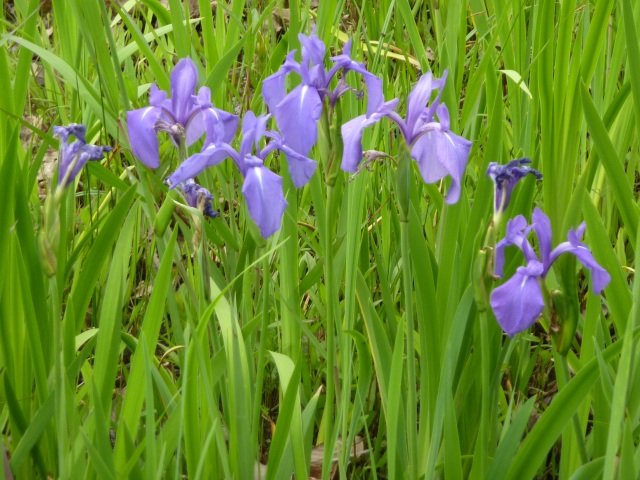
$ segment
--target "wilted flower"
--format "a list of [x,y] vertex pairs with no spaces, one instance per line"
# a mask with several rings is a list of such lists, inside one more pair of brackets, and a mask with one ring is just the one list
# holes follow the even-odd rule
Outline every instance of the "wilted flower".
[[[282,216],[287,204],[283,194],[282,178],[265,167],[264,160],[273,150],[278,149],[287,153],[294,183],[298,184],[308,181],[316,167],[315,162],[295,152],[283,142],[282,138],[275,132],[266,130],[267,116],[257,116],[249,110],[243,118],[242,129],[243,135],[239,152],[217,135],[209,135],[202,151],[190,157],[181,164],[175,172],[168,177],[167,182],[171,188],[187,180],[196,176],[206,168],[217,165],[230,156],[237,165],[245,179],[242,191],[246,199],[249,213],[260,229],[262,236],[267,238],[280,228]],[[260,140],[265,136],[272,138],[271,142],[261,150],[259,148]]]
[[213,209],[212,202],[214,198],[209,190],[196,183],[193,179],[189,179],[184,182],[179,184],[178,187],[182,190],[187,202],[191,207],[199,209],[206,216],[213,218],[217,217],[219,214]]
[[195,95],[198,78],[197,70],[193,61],[188,57],[180,60],[171,72],[171,100],[166,93],[153,84],[151,88],[149,100],[151,106],[127,112],[127,117],[130,142],[134,154],[149,168],[156,168],[160,165],[157,132],[167,132],[177,146],[185,142],[187,147],[199,139],[208,128],[218,128],[227,142],[231,142],[237,127],[237,116],[213,107],[210,100],[210,91],[208,87],[201,87],[196,97]]
[[[606,270],[597,263],[587,246],[581,242],[586,226],[584,222],[575,230],[571,229],[568,234],[568,241],[562,243],[552,250],[551,246],[552,236],[550,221],[542,211],[536,208],[532,216],[533,224],[529,226],[523,216],[519,215],[508,222],[505,238],[496,244],[495,274],[501,278],[503,272],[505,247],[515,244],[523,253],[528,265],[519,267],[514,275],[502,285],[492,291],[490,302],[498,322],[505,332],[510,336],[528,328],[537,320],[545,305],[540,283],[544,280],[555,260],[563,253],[571,253],[591,272],[594,292],[598,294],[609,284],[610,276]],[[526,237],[532,229],[536,232],[540,249],[539,259]]]
[[[71,124],[65,127],[63,126],[54,126],[54,134],[58,135],[61,139],[58,166],[58,187],[65,187],[72,183],[78,174],[88,161],[102,159],[105,152],[109,152],[113,149],[108,146],[97,146],[86,144],[86,126],[79,124]],[[76,139],[73,143],[69,143],[69,139],[72,135]]]
[[[431,71],[422,76],[408,97],[406,120],[401,118],[395,111],[398,99],[379,104],[376,110],[353,119],[342,126],[342,134],[344,142],[343,158],[341,168],[348,172],[356,172],[363,157],[363,152],[361,140],[364,128],[373,125],[386,116],[397,124],[407,145],[411,151],[411,157],[417,161],[422,178],[427,183],[434,183],[449,174],[452,178],[452,183],[446,199],[446,203],[455,203],[459,199],[462,179],[471,147],[471,142],[451,132],[449,112],[445,104],[439,103],[446,80],[446,71],[441,79],[433,78]],[[430,106],[428,103],[434,89],[439,89],[438,95]],[[439,122],[434,121],[434,115],[437,115]]]
[[[263,81],[263,97],[275,119],[287,145],[300,154],[306,156],[317,141],[318,134],[316,125],[321,116],[323,98],[328,97],[331,105],[334,105],[339,96],[352,89],[341,79],[334,90],[330,90],[330,84],[334,76],[340,71],[354,71],[363,75],[368,91],[368,112],[373,114],[382,103],[382,83],[380,79],[366,70],[364,66],[351,58],[351,39],[346,43],[342,54],[331,58],[334,63],[328,72],[324,68],[325,45],[313,31],[310,37],[299,33],[299,39],[302,46],[302,63],[297,63],[294,58],[295,51],[290,52],[280,70]],[[287,94],[285,84],[286,76],[292,72],[298,73],[303,82]]]
[[505,211],[509,203],[512,192],[517,182],[528,174],[533,174],[539,181],[542,177],[542,174],[536,170],[528,166],[532,161],[528,158],[521,158],[512,160],[505,165],[501,165],[496,162],[491,162],[488,167],[486,175],[492,179],[495,185],[494,194],[495,201],[494,212],[501,213]]

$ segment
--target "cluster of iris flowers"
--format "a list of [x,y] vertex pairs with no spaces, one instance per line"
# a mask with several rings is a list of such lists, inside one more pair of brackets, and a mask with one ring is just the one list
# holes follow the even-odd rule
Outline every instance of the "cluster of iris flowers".
[[[571,229],[568,234],[568,239],[553,249],[551,224],[548,217],[536,207],[532,215],[532,224],[528,225],[524,216],[519,215],[508,221],[505,238],[496,244],[494,274],[498,277],[503,277],[504,261],[504,251],[507,246],[517,246],[523,253],[527,265],[518,267],[514,275],[491,292],[490,302],[494,313],[499,324],[510,337],[532,326],[543,312],[545,305],[543,291],[545,279],[556,259],[564,253],[571,253],[591,272],[594,292],[599,295],[611,280],[610,275],[603,267],[599,265],[588,248],[581,240],[587,226],[583,222],[576,230]],[[529,174],[541,179],[542,175],[528,166],[530,159],[515,159],[504,166],[493,162],[489,165],[487,176],[491,177],[495,185],[494,220],[501,217],[508,205],[513,189],[518,182]],[[540,256],[536,254],[527,237],[532,230],[536,233]]]
[[[267,156],[277,149],[286,155],[293,184],[297,189],[307,184],[316,170],[316,162],[308,157],[318,138],[317,123],[326,104],[332,110],[340,96],[350,91],[360,92],[347,84],[344,77],[350,70],[361,75],[367,87],[367,112],[348,121],[341,128],[344,146],[341,167],[345,172],[356,172],[363,158],[362,137],[364,129],[387,117],[398,125],[404,144],[417,164],[423,180],[430,184],[450,175],[452,181],[446,199],[446,203],[456,203],[460,197],[462,181],[472,143],[450,131],[449,111],[441,99],[448,73],[437,79],[429,72],[422,76],[408,96],[405,119],[395,111],[400,99],[384,100],[382,81],[351,58],[351,41],[346,43],[342,54],[331,57],[332,65],[327,71],[324,62],[326,51],[324,43],[313,33],[309,36],[300,34],[301,62],[295,60],[295,51],[290,52],[280,70],[263,81],[262,94],[271,114],[257,116],[249,110],[242,119],[242,135],[239,149],[232,146],[239,122],[238,116],[214,107],[208,87],[202,87],[196,92],[199,77],[194,62],[188,58],[181,59],[171,72],[171,97],[155,85],[150,86],[149,106],[128,112],[127,119],[131,147],[134,154],[146,166],[153,169],[160,166],[158,132],[167,133],[181,153],[181,165],[165,180],[170,188],[180,187],[188,203],[210,217],[219,216],[212,206],[213,194],[193,180],[206,168],[214,166],[231,157],[244,178],[243,191],[249,213],[265,239],[279,230],[286,205],[282,178],[265,167]],[[549,220],[541,210],[535,209],[530,226],[521,214],[508,222],[505,238],[496,244],[495,275],[502,278],[505,248],[513,244],[522,251],[527,264],[519,268],[511,278],[491,292],[490,302],[500,326],[510,336],[528,328],[538,319],[544,309],[543,282],[555,260],[563,253],[572,253],[592,273],[594,290],[598,295],[610,281],[610,276],[595,260],[586,245],[581,242],[585,224],[569,232],[568,240],[551,250],[551,229]],[[54,132],[62,138],[58,182],[63,188],[70,184],[87,161],[99,159],[111,148],[86,144],[84,126],[72,124],[67,127],[55,127]],[[529,166],[530,159],[516,159],[503,166],[492,161],[486,173],[495,183],[494,222],[500,220],[508,205],[512,192],[519,180],[531,174],[540,180],[541,174]],[[286,77],[294,72],[300,77],[301,83],[287,93]],[[187,157],[187,148],[205,135],[202,151]],[[532,229],[537,234],[540,253],[539,258],[526,237]],[[266,128],[272,114],[280,132]],[[77,138],[75,142],[69,143],[70,136]],[[334,82],[339,71],[343,76]]]
[[[425,181],[431,183],[450,175],[453,181],[446,201],[453,203],[459,199],[460,187],[472,143],[450,132],[448,109],[439,101],[447,76],[437,79],[429,72],[420,79],[408,98],[406,122],[394,111],[399,99],[384,102],[381,79],[369,72],[351,57],[351,41],[347,42],[341,54],[331,58],[331,68],[325,69],[326,46],[313,32],[310,36],[300,34],[301,62],[295,60],[295,51],[290,52],[280,70],[263,81],[262,94],[280,132],[266,128],[270,116],[257,116],[249,110],[242,119],[242,136],[239,150],[232,146],[239,120],[237,116],[214,107],[211,103],[209,88],[203,87],[196,93],[198,79],[195,64],[188,58],[180,60],[171,73],[171,98],[153,84],[150,91],[149,106],[128,112],[127,120],[133,153],[149,168],[157,168],[160,164],[157,132],[168,133],[175,145],[184,151],[205,134],[205,139],[201,151],[181,160],[182,164],[165,180],[170,188],[181,187],[189,204],[193,205],[194,193],[202,189],[193,179],[206,168],[214,166],[231,157],[244,178],[243,192],[250,215],[265,238],[279,230],[286,205],[282,187],[282,178],[265,167],[265,160],[272,151],[279,150],[286,155],[292,182],[297,189],[306,185],[316,170],[316,162],[308,157],[318,138],[318,123],[325,105],[332,109],[342,94],[351,91],[360,92],[345,82],[346,73],[352,71],[362,76],[367,88],[367,113],[344,124],[342,130],[344,144],[343,171],[354,172],[363,157],[361,138],[363,129],[387,116],[397,123]],[[300,77],[301,83],[289,92],[286,87],[287,76],[294,73]],[[440,91],[433,103],[429,104],[432,93],[436,88]],[[212,199],[211,193],[205,190],[198,198]],[[213,211],[208,202],[205,213]]]

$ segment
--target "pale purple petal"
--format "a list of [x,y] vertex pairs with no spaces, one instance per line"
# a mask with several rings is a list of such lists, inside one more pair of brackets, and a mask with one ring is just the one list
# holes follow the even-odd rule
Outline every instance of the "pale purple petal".
[[336,63],[327,76],[328,81],[341,67],[345,72],[353,71],[362,75],[365,81],[367,88],[368,101],[367,106],[367,115],[371,115],[380,109],[384,102],[384,96],[382,88],[382,80],[378,77],[368,71],[363,64],[355,61],[351,58],[350,50],[351,40],[349,40],[345,46],[343,54],[331,58]]
[[150,86],[149,103],[152,106],[161,107],[165,107],[169,106],[165,103],[167,100],[167,94],[164,90],[160,90],[155,83]]
[[135,156],[139,158],[143,164],[150,168],[156,168],[160,165],[158,141],[156,131],[154,127],[163,112],[160,108],[152,106],[127,112],[127,121],[130,145]]
[[167,183],[172,190],[179,184],[187,180],[195,177],[208,167],[215,166],[230,156],[236,160],[237,154],[233,148],[226,144],[218,145],[210,144],[199,153],[193,155],[185,160],[167,179]]
[[198,74],[197,69],[193,61],[188,57],[182,59],[176,64],[171,73],[171,99],[172,111],[176,121],[183,126],[187,124],[191,113],[194,107],[194,103],[193,96],[195,92],[198,80]]
[[278,105],[276,109],[276,122],[284,137],[285,143],[299,153],[306,156],[317,141],[317,123],[322,113],[322,103],[316,88],[302,84],[297,87],[284,98]]
[[423,180],[427,183],[432,183],[439,180],[447,175],[451,176],[452,182],[445,201],[450,204],[456,203],[460,196],[462,180],[471,148],[471,142],[449,131],[434,128],[422,134],[415,142],[411,152],[413,157],[418,163]]
[[302,55],[303,61],[307,61],[310,59],[314,65],[321,65],[324,63],[325,49],[325,45],[314,32],[309,36],[299,33],[298,38],[302,46]]
[[272,172],[263,165],[261,160],[254,157],[247,161],[248,166],[242,191],[247,203],[248,210],[251,217],[258,226],[263,237],[267,238],[280,229],[283,215],[287,205],[282,188],[282,178]]
[[293,71],[300,72],[300,65],[294,60],[295,50],[290,52],[287,56],[284,64],[279,71],[265,79],[262,84],[262,94],[270,112],[274,113],[278,104],[286,97],[286,90],[285,83],[286,75]]
[[532,223],[538,239],[541,255],[541,260],[545,268],[545,274],[549,269],[553,260],[550,258],[552,243],[552,233],[550,220],[540,209],[536,207],[532,215]]
[[298,153],[284,144],[279,147],[282,152],[286,154],[289,167],[289,172],[294,185],[296,188],[300,188],[307,184],[315,172],[317,165],[315,161],[305,156]]
[[205,143],[232,143],[238,126],[238,116],[232,114],[222,110],[213,107],[202,111],[201,115],[204,121],[207,133]]
[[406,138],[407,143],[411,144],[414,140],[415,130],[421,115],[435,88],[433,81],[433,76],[431,72],[428,72],[421,77],[410,93],[407,100],[407,108],[406,121],[409,138]]
[[535,261],[530,263],[525,267],[519,267],[513,277],[503,284],[492,291],[490,302],[495,315],[502,329],[511,337],[517,333],[526,329],[533,325],[543,311],[545,305],[538,279],[542,273],[543,267],[540,262]]
[[351,120],[342,125],[341,129],[343,141],[343,156],[341,165],[341,169],[348,172],[356,172],[363,157],[362,138],[363,129],[376,123],[384,116],[390,116],[397,105],[399,99],[394,99],[382,105],[379,111],[370,116],[362,115]]
[[518,215],[508,221],[506,229],[505,237],[497,243],[496,248],[494,274],[499,277],[502,277],[504,264],[504,249],[508,246],[514,245],[520,249],[524,254],[527,262],[537,261],[537,257],[530,244],[526,238],[531,228],[527,226],[527,221],[523,215]]
[[591,271],[594,293],[599,294],[609,283],[611,279],[610,275],[603,267],[599,265],[586,245],[580,241],[585,229],[586,224],[582,223],[576,232],[572,228],[568,235],[569,241],[561,243],[550,254],[550,265],[563,253],[569,253],[575,255],[582,265]]

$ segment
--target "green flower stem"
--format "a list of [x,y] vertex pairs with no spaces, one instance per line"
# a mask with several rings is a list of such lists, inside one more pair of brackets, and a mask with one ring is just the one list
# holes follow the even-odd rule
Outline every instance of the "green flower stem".
[[324,418],[324,445],[323,472],[329,472],[331,468],[331,462],[333,455],[333,423],[335,392],[334,370],[335,366],[335,328],[338,311],[334,285],[334,268],[333,241],[334,217],[332,213],[334,208],[334,185],[327,185],[327,191],[326,210],[323,240],[323,246],[325,265],[326,320],[325,331],[327,351],[326,374],[326,394]]
[[[589,459],[584,438],[584,434],[581,425],[578,410],[572,416],[572,421],[575,432],[575,435],[582,464],[587,464]],[[554,357],[555,361],[558,366],[558,380],[559,388],[562,389],[567,385],[571,378],[570,372],[568,364],[567,356],[557,351],[554,352]],[[556,345],[554,343],[554,349],[556,349]]]
[[482,386],[480,426],[478,436],[478,446],[476,449],[476,457],[480,459],[479,466],[480,470],[477,473],[476,478],[486,478],[488,465],[489,451],[489,445],[491,436],[492,402],[492,395],[491,386],[492,382],[491,373],[491,364],[490,360],[491,350],[489,339],[489,320],[487,310],[479,311],[480,317],[480,334],[481,378]]
[[66,447],[68,443],[66,438],[67,428],[65,389],[65,381],[63,373],[63,324],[60,318],[61,306],[58,283],[56,276],[50,277],[49,288],[53,327],[54,360],[55,398],[56,437],[57,445],[58,470],[57,474],[58,478],[68,478],[68,474],[66,471],[66,462],[67,454]]
[[[269,323],[269,304],[270,294],[269,292],[270,270],[269,256],[265,256],[262,262],[263,277],[262,288],[262,316],[257,361],[257,373],[256,384],[252,415],[252,440],[251,444],[255,450],[259,448],[258,438],[260,421],[260,414],[262,403],[262,393],[264,378],[267,331]],[[256,451],[255,458],[259,458]]]
[[414,320],[412,295],[413,289],[409,243],[409,218],[410,202],[411,160],[409,148],[403,148],[399,154],[398,162],[396,192],[400,218],[401,247],[403,279],[403,295],[406,338],[407,372],[407,412],[406,416],[407,428],[407,438],[410,478],[417,478],[417,447],[416,443],[417,435],[417,411],[415,357]]

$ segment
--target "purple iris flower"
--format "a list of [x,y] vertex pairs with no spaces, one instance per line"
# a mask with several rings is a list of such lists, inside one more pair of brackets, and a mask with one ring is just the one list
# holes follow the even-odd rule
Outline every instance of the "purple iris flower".
[[232,139],[239,121],[236,116],[213,107],[209,87],[202,87],[195,96],[198,79],[197,67],[189,57],[181,59],[171,71],[171,98],[154,84],[151,87],[149,101],[151,106],[127,112],[127,119],[130,143],[134,154],[149,168],[156,168],[160,165],[157,132],[167,132],[177,146],[186,141],[186,146],[190,146],[204,134],[210,124],[221,124],[220,128],[229,143]]
[[[363,129],[374,124],[384,117],[388,117],[397,124],[407,145],[411,150],[411,157],[417,161],[422,178],[427,183],[435,183],[449,174],[452,178],[452,183],[445,201],[450,204],[458,202],[461,190],[461,183],[471,147],[471,142],[451,132],[449,112],[445,104],[440,103],[441,94],[446,81],[447,70],[440,79],[434,78],[430,72],[422,76],[408,97],[406,119],[402,119],[395,111],[399,99],[379,104],[376,110],[352,119],[341,127],[344,144],[343,157],[341,168],[348,172],[356,172],[363,157],[362,138]],[[428,103],[435,89],[439,90],[435,100],[429,105]],[[438,116],[439,122],[434,121],[434,115]]]
[[[267,238],[279,229],[287,203],[284,197],[281,177],[272,172],[264,166],[264,160],[273,151],[277,149],[287,154],[294,183],[306,183],[316,168],[315,162],[297,153],[284,143],[283,139],[278,133],[266,130],[266,126],[269,116],[257,116],[249,110],[243,119],[242,128],[243,134],[239,152],[231,146],[220,135],[213,132],[205,143],[203,150],[185,160],[167,180],[171,188],[196,176],[206,168],[217,165],[230,156],[233,159],[244,177],[243,194],[246,199],[250,215],[259,227],[263,237]],[[259,142],[264,136],[271,138],[271,142],[260,151]]]
[[188,203],[191,207],[196,208],[203,212],[205,216],[212,218],[216,218],[219,214],[213,209],[212,202],[214,198],[212,194],[205,188],[198,184],[193,179],[189,179],[178,185],[181,189]]
[[[86,127],[81,124],[71,124],[65,127],[63,126],[54,126],[54,134],[60,136],[61,140],[58,164],[58,186],[65,187],[72,183],[78,174],[88,161],[103,159],[104,153],[114,150],[108,146],[97,146],[86,144]],[[70,136],[76,137],[76,141],[69,143]]]
[[[523,253],[528,265],[519,267],[514,275],[502,285],[493,290],[490,301],[497,320],[504,331],[510,336],[528,328],[538,319],[545,305],[540,283],[544,280],[555,260],[563,253],[571,253],[591,272],[594,291],[597,295],[609,284],[610,276],[606,270],[597,263],[589,249],[581,240],[587,224],[582,223],[577,230],[571,229],[568,234],[568,240],[551,250],[552,233],[549,218],[536,207],[532,216],[533,224],[528,226],[522,214],[508,221],[505,238],[496,244],[495,274],[501,278],[503,272],[505,247],[515,244]],[[540,249],[539,259],[526,237],[532,229],[536,232]]]
[[[299,33],[299,39],[302,46],[302,60],[300,64],[294,59],[295,51],[290,52],[280,70],[263,81],[263,97],[275,119],[287,145],[300,154],[306,156],[316,142],[318,136],[317,123],[322,113],[322,103],[325,97],[329,98],[330,105],[334,106],[338,98],[347,91],[354,90],[341,79],[335,89],[330,90],[330,84],[335,75],[341,70],[345,73],[349,71],[355,71],[364,77],[368,93],[368,113],[373,114],[383,102],[382,82],[379,78],[367,71],[365,67],[351,58],[351,39],[346,43],[342,54],[331,58],[333,65],[327,73],[324,67],[325,45],[313,31],[310,37]],[[301,78],[303,82],[287,94],[285,83],[286,76],[295,71]]]
[[542,177],[542,174],[536,170],[528,166],[532,161],[528,158],[521,158],[512,160],[505,165],[501,165],[496,162],[491,162],[488,167],[486,175],[492,179],[495,185],[495,201],[494,212],[504,212],[508,206],[513,189],[518,182],[528,174],[533,174],[539,181]]

